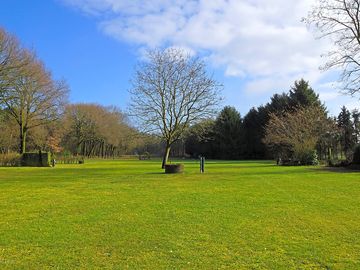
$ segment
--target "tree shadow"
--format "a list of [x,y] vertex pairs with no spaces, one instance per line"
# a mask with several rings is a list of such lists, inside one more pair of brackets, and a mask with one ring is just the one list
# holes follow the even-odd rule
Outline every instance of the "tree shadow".
[[342,167],[323,167],[319,168],[313,168],[310,170],[326,172],[341,173],[360,173],[360,168],[356,168]]
[[144,174],[148,175],[166,175],[166,173],[164,172],[149,172]]

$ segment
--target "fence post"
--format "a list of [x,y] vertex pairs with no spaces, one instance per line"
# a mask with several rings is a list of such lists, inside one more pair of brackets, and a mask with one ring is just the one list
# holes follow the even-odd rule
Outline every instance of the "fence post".
[[204,167],[205,169],[205,157],[200,157],[200,173],[204,173],[205,172]]

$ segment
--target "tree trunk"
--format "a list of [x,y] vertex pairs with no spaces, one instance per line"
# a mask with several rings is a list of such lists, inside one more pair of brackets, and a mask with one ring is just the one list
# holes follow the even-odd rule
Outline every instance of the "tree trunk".
[[25,153],[26,149],[26,137],[27,131],[23,124],[20,124],[20,128],[19,143],[19,153],[21,154]]
[[167,143],[165,148],[164,157],[163,155],[162,169],[164,169],[169,157],[171,147],[169,143]]

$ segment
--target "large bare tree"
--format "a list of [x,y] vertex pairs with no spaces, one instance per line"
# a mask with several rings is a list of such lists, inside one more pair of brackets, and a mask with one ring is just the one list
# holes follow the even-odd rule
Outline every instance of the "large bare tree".
[[25,66],[31,61],[30,56],[20,45],[16,37],[10,34],[0,27],[0,93],[5,91],[15,83],[16,78],[16,74]]
[[198,58],[186,54],[183,50],[171,48],[172,49],[148,51],[147,60],[138,65],[132,84],[131,95],[131,110],[130,114],[136,116],[138,123],[145,131],[157,134],[161,136],[165,143],[165,149],[163,157],[162,168],[167,163],[171,147],[176,141],[180,139],[190,124],[200,121],[214,115],[221,99],[220,94],[222,86],[210,76],[207,73],[205,63]]
[[56,81],[52,80],[51,75],[45,69],[42,63],[37,60],[33,60],[31,63],[21,69],[19,73],[17,73],[15,83],[6,89],[0,96],[0,103],[5,107],[7,112],[15,119],[19,127],[19,153],[24,153],[26,150],[26,137],[29,130],[36,127],[58,120],[61,116],[62,110],[65,104],[68,91],[68,87],[64,81]]
[[45,68],[41,61],[36,58],[35,54],[21,47],[16,38],[5,32],[4,30],[0,29],[0,106],[7,113],[17,122],[19,129],[19,152],[24,153],[26,149],[26,137],[29,130],[56,120],[60,117],[62,109],[67,97],[68,89],[67,85],[62,81],[54,81],[50,73]]
[[326,70],[333,68],[340,68],[342,72],[340,79],[342,85],[342,89],[347,93],[353,95],[360,91],[360,16],[360,0],[318,0],[316,5],[304,20],[309,26],[313,26],[317,32],[319,38],[329,37],[333,42],[334,48],[327,55],[328,61],[322,68]]

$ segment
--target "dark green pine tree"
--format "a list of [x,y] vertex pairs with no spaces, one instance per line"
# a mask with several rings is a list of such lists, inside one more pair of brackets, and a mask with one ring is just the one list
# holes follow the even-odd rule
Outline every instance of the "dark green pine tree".
[[326,107],[322,103],[319,98],[319,95],[315,93],[315,91],[310,87],[308,82],[303,79],[298,80],[300,81],[295,81],[294,85],[289,92],[289,104],[292,109],[296,109],[295,108],[300,106],[304,107],[311,106],[320,106],[326,113]]
[[271,97],[271,101],[266,105],[266,109],[270,114],[270,112],[275,113],[280,113],[289,109],[290,105],[290,100],[289,96],[285,93],[281,93],[283,94],[275,94]]
[[340,137],[342,149],[348,159],[350,154],[355,144],[355,141],[353,124],[351,120],[351,114],[349,110],[344,106],[343,106],[339,115],[338,116],[337,123],[338,121],[338,127],[340,128],[341,132],[341,139]]
[[240,114],[234,107],[226,106],[220,113],[216,120],[214,128],[215,138],[215,142],[217,150],[217,157],[223,159],[238,159],[241,157],[241,153],[242,131],[241,133],[242,120]]
[[265,159],[267,156],[266,146],[263,142],[264,135],[265,131],[265,126],[269,118],[268,114],[268,110],[265,106],[261,106],[257,108],[252,108],[246,115],[243,120],[243,130],[244,138],[243,136],[244,154],[244,158],[249,159]]
[[356,144],[359,144],[360,134],[360,112],[356,109],[352,111],[352,115],[354,131],[354,139]]

